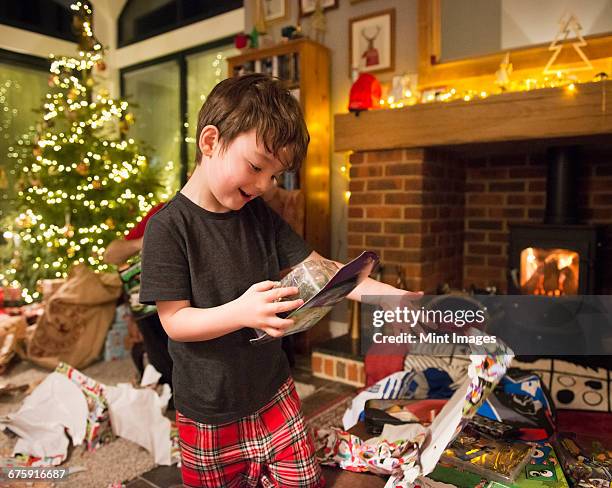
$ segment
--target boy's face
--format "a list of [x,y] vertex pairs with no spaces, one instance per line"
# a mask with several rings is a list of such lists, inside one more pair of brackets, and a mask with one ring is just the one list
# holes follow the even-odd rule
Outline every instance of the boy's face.
[[261,195],[273,187],[285,168],[281,162],[265,150],[264,146],[257,143],[255,129],[241,134],[225,147],[225,151],[221,152],[219,142],[215,146],[211,158],[203,158],[202,163],[206,177],[206,184],[211,199],[209,203],[213,208],[208,209],[217,212],[226,212],[232,210],[238,210],[251,200]]

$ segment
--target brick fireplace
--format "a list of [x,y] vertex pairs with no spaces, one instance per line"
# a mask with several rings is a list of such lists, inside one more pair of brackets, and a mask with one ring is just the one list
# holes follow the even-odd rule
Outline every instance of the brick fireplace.
[[[354,257],[366,248],[378,253],[384,266],[383,280],[393,284],[398,277],[398,266],[405,271],[407,288],[433,292],[439,284],[447,283],[454,287],[479,287],[494,286],[502,292],[507,291],[509,226],[514,224],[541,223],[544,217],[546,182],[545,141],[519,150],[507,145],[452,148],[402,149],[353,152],[350,157],[351,169],[348,234],[349,257]],[[577,204],[583,223],[602,226],[604,247],[599,250],[596,293],[612,293],[612,149],[587,140],[582,161]]]
[[[520,229],[531,238],[535,236],[531,228],[541,228],[552,222],[560,229],[560,223],[545,217],[549,168],[546,156],[549,148],[580,146],[580,156],[575,177],[564,178],[571,191],[548,193],[552,211],[560,204],[576,219],[574,227],[568,226],[563,239],[571,244],[579,240],[573,232],[580,226],[596,228],[594,263],[587,261],[596,275],[595,285],[588,291],[603,294],[612,294],[612,106],[612,83],[583,83],[570,93],[562,87],[496,95],[483,100],[422,104],[395,110],[376,110],[355,114],[335,115],[334,146],[336,151],[350,151],[350,198],[348,206],[348,254],[351,259],[366,249],[378,252],[383,266],[382,280],[394,285],[401,273],[408,289],[433,293],[442,283],[458,288],[495,286],[500,293],[508,292],[508,278],[516,260],[510,256],[510,235]],[[312,357],[313,374],[352,384],[363,384],[365,371],[360,371],[364,359],[357,350],[359,343],[348,334],[315,347]],[[348,363],[357,361],[357,383],[347,377]],[[541,251],[566,251],[555,249],[536,248],[535,263],[540,261]],[[514,249],[521,238],[512,240]]]

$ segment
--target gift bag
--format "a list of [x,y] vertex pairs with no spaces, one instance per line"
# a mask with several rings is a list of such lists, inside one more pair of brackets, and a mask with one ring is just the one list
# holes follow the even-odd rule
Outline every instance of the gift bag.
[[19,316],[11,317],[7,316],[4,319],[0,318],[0,374],[3,373],[14,356],[18,349],[19,341],[25,340],[27,322],[23,316]]
[[27,358],[41,366],[53,369],[62,361],[76,368],[82,368],[90,364],[100,356],[108,330],[113,320],[117,301],[122,289],[119,277],[113,273],[95,273],[84,265],[77,265],[71,271],[67,281],[46,301],[43,315],[39,318],[35,332],[27,343]]

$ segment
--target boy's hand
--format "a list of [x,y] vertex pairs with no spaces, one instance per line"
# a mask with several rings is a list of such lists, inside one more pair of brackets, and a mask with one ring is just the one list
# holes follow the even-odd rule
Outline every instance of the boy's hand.
[[298,295],[298,287],[273,288],[278,284],[273,281],[264,281],[253,285],[240,297],[237,300],[240,310],[241,318],[244,317],[243,322],[246,326],[262,330],[273,337],[281,337],[289,327],[294,326],[294,320],[280,318],[276,314],[293,310],[300,306],[305,302],[301,299],[283,301],[279,301],[283,298]]

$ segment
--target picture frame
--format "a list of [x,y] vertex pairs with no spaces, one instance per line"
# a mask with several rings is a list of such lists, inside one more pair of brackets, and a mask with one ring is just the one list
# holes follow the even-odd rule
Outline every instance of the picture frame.
[[395,9],[388,9],[349,19],[348,33],[349,37],[349,76],[350,78],[354,68],[361,73],[376,73],[393,71],[395,67]]
[[271,23],[279,21],[284,20],[288,17],[288,0],[261,0],[263,4],[265,23]]
[[[298,0],[299,4],[299,13],[300,17],[310,16],[315,11],[316,1],[314,0]],[[334,9],[338,7],[338,0],[321,0],[322,6],[324,10]]]

